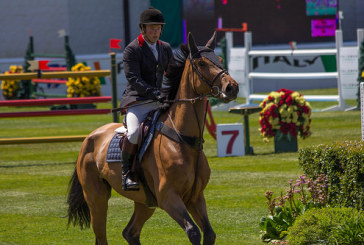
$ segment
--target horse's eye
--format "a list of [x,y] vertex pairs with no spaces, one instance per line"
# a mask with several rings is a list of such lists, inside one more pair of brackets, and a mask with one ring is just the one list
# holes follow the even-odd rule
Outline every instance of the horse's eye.
[[203,61],[201,59],[198,63],[199,66],[202,67],[206,65],[207,64]]

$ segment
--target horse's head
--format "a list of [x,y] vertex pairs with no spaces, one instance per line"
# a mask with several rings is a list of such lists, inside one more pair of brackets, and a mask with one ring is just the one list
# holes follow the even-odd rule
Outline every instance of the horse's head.
[[221,62],[221,58],[216,55],[214,51],[216,44],[216,31],[212,37],[205,46],[197,46],[191,33],[189,33],[188,38],[188,45],[190,52],[189,56],[190,62],[192,66],[193,71],[198,74],[198,83],[194,82],[195,89],[197,93],[205,95],[211,95],[222,100],[226,103],[232,100],[236,99],[239,89],[238,83],[233,79],[223,67]]

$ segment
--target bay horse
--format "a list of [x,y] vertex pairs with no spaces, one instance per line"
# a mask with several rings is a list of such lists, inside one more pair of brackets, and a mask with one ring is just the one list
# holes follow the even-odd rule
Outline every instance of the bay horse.
[[[124,191],[122,188],[121,163],[106,163],[106,156],[107,148],[116,128],[120,127],[121,123],[111,123],[100,127],[87,136],[82,144],[73,176],[70,181],[70,188],[67,201],[68,205],[68,224],[79,225],[83,228],[89,226],[91,221],[96,240],[95,244],[100,245],[107,244],[106,226],[108,203],[111,193],[111,188],[121,195],[134,201],[134,213],[122,234],[129,244],[140,244],[140,235],[143,225],[153,214],[157,207],[161,208],[171,216],[184,230],[192,244],[200,244],[201,240],[200,228],[203,233],[203,244],[215,244],[216,235],[211,226],[208,218],[205,199],[203,192],[210,178],[210,170],[207,159],[202,149],[205,117],[205,98],[210,95],[221,99],[226,103],[236,98],[239,89],[236,81],[224,70],[218,57],[214,52],[216,41],[216,32],[205,46],[197,46],[192,35],[188,34],[188,46],[183,50],[183,62],[175,68],[176,72],[180,71],[180,84],[173,104],[164,112],[160,116],[158,120],[183,141],[179,142],[155,129],[153,138],[140,163],[146,185],[140,185],[140,191]],[[146,188],[150,190],[156,201],[156,205],[152,207],[147,204]],[[189,144],[185,142],[186,138],[195,139],[195,144]]]

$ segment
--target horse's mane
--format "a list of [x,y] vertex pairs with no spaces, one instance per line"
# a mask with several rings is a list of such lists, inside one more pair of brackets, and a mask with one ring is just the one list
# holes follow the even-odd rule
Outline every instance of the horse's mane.
[[170,62],[167,68],[165,76],[170,80],[174,82],[179,82],[181,79],[185,65],[189,52],[188,48],[186,44],[181,44],[179,48],[180,49],[175,50],[173,54],[174,58],[174,62]]
[[181,44],[179,48],[173,52],[174,61],[169,63],[169,64],[166,71],[165,76],[171,82],[168,84],[173,84],[170,94],[169,99],[174,99],[177,93],[182,76],[187,58],[189,54],[189,50],[186,44]]

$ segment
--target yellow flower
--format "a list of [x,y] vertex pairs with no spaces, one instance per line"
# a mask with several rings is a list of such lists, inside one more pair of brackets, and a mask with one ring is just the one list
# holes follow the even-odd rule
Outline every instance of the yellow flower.
[[[19,88],[19,84],[20,80],[3,80],[1,84],[1,88],[3,95],[5,99],[12,99],[16,98],[17,92]],[[9,68],[11,70],[9,71],[4,72],[4,74],[18,73],[22,73],[22,67],[20,66],[11,65]]]
[[[72,97],[79,97],[92,96],[101,95],[100,91],[101,87],[100,85],[100,81],[98,77],[79,77],[77,78],[69,78],[67,84],[66,84],[68,88],[73,88],[73,90],[67,90],[67,93],[72,95]],[[79,63],[72,67],[72,71],[87,71],[91,70],[91,67],[86,66],[82,63]]]
[[297,113],[293,113],[292,116],[292,123],[297,123],[298,118],[298,114]]
[[279,125],[279,118],[274,118],[272,121],[272,125],[275,126],[275,125]]

